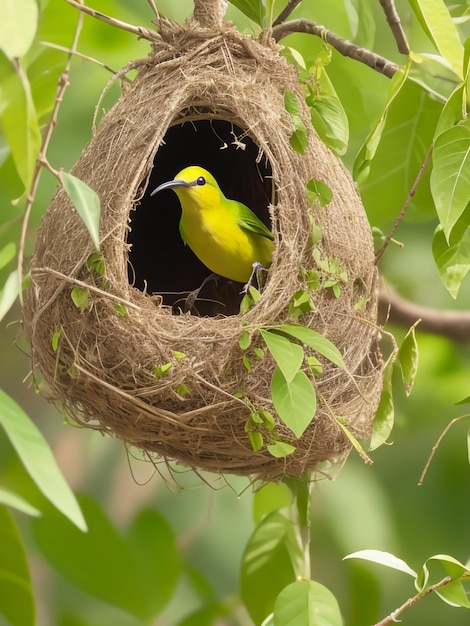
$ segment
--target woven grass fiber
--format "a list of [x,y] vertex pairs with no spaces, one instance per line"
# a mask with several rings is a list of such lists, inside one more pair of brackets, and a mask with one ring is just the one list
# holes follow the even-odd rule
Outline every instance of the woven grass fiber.
[[[337,157],[319,140],[312,128],[296,72],[280,55],[276,44],[242,35],[227,24],[214,29],[201,28],[194,20],[183,27],[165,22],[152,43],[152,54],[123,70],[137,69],[136,77],[103,119],[71,172],[98,193],[102,205],[100,236],[106,281],[87,267],[87,259],[94,250],[88,231],[62,188],[58,189],[44,217],[31,263],[31,283],[25,295],[24,324],[34,367],[46,381],[50,399],[59,403],[66,414],[78,423],[118,437],[157,458],[176,460],[192,468],[272,480],[343,461],[352,446],[335,419],[341,418],[355,438],[368,437],[381,392],[382,363],[377,346],[377,277],[371,232],[353,181]],[[157,296],[133,287],[128,278],[129,221],[146,193],[155,158],[168,130],[185,121],[224,120],[243,130],[259,149],[258,161],[270,164],[273,191],[269,211],[276,244],[273,261],[260,301],[245,314],[202,316],[191,313],[178,315]],[[321,376],[312,380],[319,400],[315,418],[299,441],[277,416],[271,398],[270,383],[275,364],[266,348],[262,359],[253,358],[253,349],[264,345],[256,329],[294,322],[289,316],[289,304],[297,290],[308,290],[299,269],[319,269],[312,257],[310,217],[322,228],[322,239],[314,245],[322,259],[334,258],[348,274],[337,299],[325,284],[328,277],[323,271],[320,286],[309,293],[317,309],[300,317],[298,322],[319,332],[332,341],[342,353],[348,372],[321,358],[324,369]],[[247,404],[270,411],[276,418],[276,435],[296,447],[295,453],[276,459],[265,448],[254,453],[244,428],[251,411]],[[294,126],[283,101],[286,90],[296,94],[310,136],[304,155],[297,152],[289,145]],[[308,203],[305,184],[314,177],[331,188],[334,198],[324,208]],[[82,311],[72,302],[71,291],[76,285],[89,287],[89,303]],[[244,330],[252,331],[252,344],[245,353],[239,348],[239,338]],[[156,375],[154,367],[172,363],[163,376]],[[251,362],[250,372],[243,365],[244,354]],[[165,273],[170,267],[161,266],[157,272]]]

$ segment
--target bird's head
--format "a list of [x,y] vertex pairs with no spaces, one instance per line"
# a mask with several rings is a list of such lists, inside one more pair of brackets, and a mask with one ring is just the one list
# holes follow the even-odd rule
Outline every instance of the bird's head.
[[184,209],[186,204],[203,209],[213,206],[217,206],[221,199],[222,193],[216,180],[210,172],[199,166],[189,166],[180,171],[174,179],[163,183],[153,190],[150,195],[153,196],[159,192],[168,189],[173,189],[182,203]]

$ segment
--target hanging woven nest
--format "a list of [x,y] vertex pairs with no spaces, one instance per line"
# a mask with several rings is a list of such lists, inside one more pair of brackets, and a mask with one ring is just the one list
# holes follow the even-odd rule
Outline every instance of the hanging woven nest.
[[[377,346],[377,276],[370,228],[352,180],[337,157],[326,148],[312,130],[295,70],[280,57],[278,47],[240,34],[227,24],[203,29],[195,19],[184,28],[165,22],[153,42],[153,54],[133,64],[138,73],[117,104],[108,112],[71,172],[97,192],[101,201],[100,235],[104,277],[89,260],[94,250],[88,231],[62,188],[57,191],[45,215],[31,263],[31,284],[25,295],[24,322],[34,369],[42,374],[50,395],[75,422],[113,435],[149,453],[199,469],[275,480],[284,474],[298,475],[323,463],[339,463],[352,448],[336,418],[357,438],[368,437],[380,395],[382,364]],[[214,172],[227,196],[246,202],[272,229],[276,240],[273,261],[259,302],[243,314],[238,313],[240,285],[227,282],[213,288],[214,303],[182,315],[179,305],[180,295],[195,288],[206,271],[182,244],[178,232],[178,206],[148,197],[152,189],[190,163],[201,165]],[[259,328],[297,322],[326,336],[342,352],[347,372],[320,357],[324,373],[312,380],[319,400],[315,418],[299,440],[278,418],[271,399],[270,385],[275,363],[265,348],[263,358],[253,356],[263,346]],[[265,447],[254,452],[245,428],[252,407],[268,410],[275,418],[275,437],[296,447],[294,453],[275,459]],[[289,145],[294,125],[283,100],[286,90],[296,94],[310,135],[303,155]],[[306,183],[312,178],[326,183],[334,197],[323,209],[307,200]],[[294,321],[288,312],[294,295],[301,290],[307,293],[316,307]],[[335,296],[319,259],[332,259],[344,274]],[[78,308],[70,296],[74,288],[87,289],[85,306]],[[309,270],[317,270],[320,283],[311,290],[303,278]],[[253,331],[251,347],[245,352],[238,342],[244,330]],[[323,233],[312,252],[312,217]]]

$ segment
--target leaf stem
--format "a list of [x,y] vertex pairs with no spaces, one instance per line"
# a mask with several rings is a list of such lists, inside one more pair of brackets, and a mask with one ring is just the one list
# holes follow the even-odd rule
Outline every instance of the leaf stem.
[[419,600],[431,593],[451,583],[454,579],[450,576],[446,576],[445,578],[408,599],[405,603],[396,609],[381,621],[372,626],[387,626],[391,624],[395,624],[398,620],[396,618],[402,614],[406,610],[415,604]]

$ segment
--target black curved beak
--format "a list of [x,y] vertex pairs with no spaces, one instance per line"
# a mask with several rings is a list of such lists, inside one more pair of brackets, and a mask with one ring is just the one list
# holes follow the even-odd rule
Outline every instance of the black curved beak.
[[167,189],[182,188],[186,188],[192,186],[192,183],[186,181],[181,179],[173,179],[175,180],[168,181],[161,184],[151,192],[150,196],[154,196],[157,193],[163,190]]

